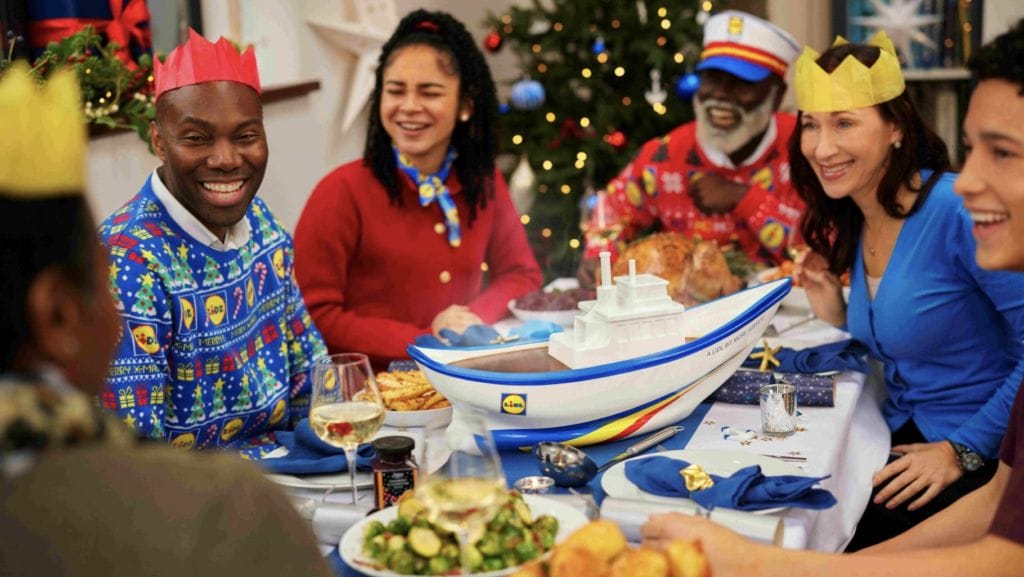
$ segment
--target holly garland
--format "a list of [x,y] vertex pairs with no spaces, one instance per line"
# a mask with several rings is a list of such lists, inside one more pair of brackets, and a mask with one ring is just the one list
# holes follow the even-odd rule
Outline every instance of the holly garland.
[[[50,42],[42,53],[32,64],[32,71],[42,83],[53,71],[64,66],[72,68],[78,75],[83,101],[83,116],[87,123],[109,128],[134,130],[148,145],[150,121],[155,118],[155,102],[153,96],[153,56],[143,53],[135,63],[125,63],[115,55],[119,47],[116,42],[106,42],[90,25],[58,42]],[[0,76],[10,66],[15,44],[25,39],[7,31],[8,53],[0,55]]]

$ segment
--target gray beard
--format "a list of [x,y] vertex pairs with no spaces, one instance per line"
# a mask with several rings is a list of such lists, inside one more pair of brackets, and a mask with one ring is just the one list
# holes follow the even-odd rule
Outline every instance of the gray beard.
[[[694,100],[694,107],[698,140],[702,145],[709,146],[728,155],[732,154],[746,145],[755,137],[763,133],[767,128],[772,117],[777,87],[773,87],[770,92],[759,105],[752,110],[748,111],[728,101],[709,99],[702,101]],[[738,115],[739,121],[733,129],[721,129],[713,126],[708,109],[713,107],[726,108]]]

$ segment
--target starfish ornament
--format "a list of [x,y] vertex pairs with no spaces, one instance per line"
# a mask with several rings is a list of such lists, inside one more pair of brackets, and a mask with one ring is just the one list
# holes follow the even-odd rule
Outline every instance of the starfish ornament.
[[760,359],[761,362],[758,370],[764,372],[768,371],[770,366],[778,367],[781,363],[775,356],[782,348],[781,346],[774,348],[769,346],[767,339],[763,340],[763,350],[760,352],[751,354],[750,359]]

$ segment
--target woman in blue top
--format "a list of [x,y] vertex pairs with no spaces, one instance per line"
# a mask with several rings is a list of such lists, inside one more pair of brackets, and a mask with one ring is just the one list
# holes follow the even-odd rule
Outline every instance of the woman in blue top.
[[[817,316],[837,326],[844,326],[884,364],[888,397],[882,409],[892,433],[894,458],[872,478],[875,492],[848,550],[855,550],[899,534],[987,481],[994,472],[997,454],[1019,383],[1024,375],[1024,276],[982,271],[975,262],[971,222],[953,191],[946,147],[940,138],[924,125],[908,97],[891,42],[883,36],[869,45],[836,44],[815,60],[809,57],[797,70],[798,127],[791,142],[792,179],[808,207],[800,230],[812,250],[796,274],[805,287]],[[849,269],[852,277],[849,306],[843,300],[838,275]]]

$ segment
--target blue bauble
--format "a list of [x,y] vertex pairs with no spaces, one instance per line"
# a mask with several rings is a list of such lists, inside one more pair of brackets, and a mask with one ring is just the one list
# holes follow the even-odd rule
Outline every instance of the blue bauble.
[[691,100],[699,87],[700,81],[699,75],[695,73],[687,73],[679,78],[675,87],[677,96],[683,100]]
[[515,109],[523,111],[536,109],[544,103],[545,99],[545,91],[542,84],[538,81],[527,78],[514,84],[510,97],[511,104]]
[[504,115],[508,113],[510,109],[508,103],[503,102],[499,104],[498,109],[498,113],[502,115]]
[[599,36],[594,42],[592,46],[592,52],[596,55],[606,52],[607,49],[603,37]]

